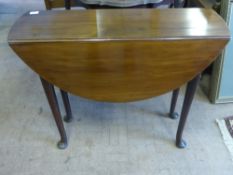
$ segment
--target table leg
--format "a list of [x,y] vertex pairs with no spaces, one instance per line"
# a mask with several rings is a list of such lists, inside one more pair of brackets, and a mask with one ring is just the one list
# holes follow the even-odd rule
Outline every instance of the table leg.
[[174,8],[178,8],[180,3],[179,0],[174,0]]
[[64,121],[69,122],[71,122],[73,118],[70,104],[68,94],[67,92],[62,90],[61,88],[60,90],[63,101],[64,107],[65,107],[66,115],[64,118]]
[[181,114],[180,119],[176,136],[176,146],[179,148],[184,148],[186,147],[186,143],[183,139],[182,136],[184,128],[189,111],[195,94],[198,84],[198,83],[200,79],[200,74],[198,75],[190,81],[188,82],[187,86],[184,100]]
[[174,90],[172,94],[172,98],[171,103],[169,117],[172,119],[177,119],[179,115],[176,111],[175,113],[175,109],[179,93],[179,90],[181,89],[178,88]]
[[65,5],[65,9],[68,10],[70,10],[71,6],[71,4],[70,0],[64,0]]
[[68,144],[67,142],[67,138],[65,130],[62,119],[57,99],[54,88],[54,86],[42,78],[41,77],[41,81],[49,104],[58,129],[60,134],[61,139],[58,143],[57,145],[59,149],[64,149],[66,148]]
[[188,8],[188,3],[189,5],[188,0],[184,0],[184,6],[182,7],[187,8]]

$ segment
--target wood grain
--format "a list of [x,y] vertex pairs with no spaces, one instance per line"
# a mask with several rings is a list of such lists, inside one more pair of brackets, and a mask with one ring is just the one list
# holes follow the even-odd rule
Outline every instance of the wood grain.
[[38,15],[31,15],[28,13],[24,14],[15,24],[12,29],[9,36],[9,42],[15,42],[18,40],[27,42],[50,41],[62,41],[73,40],[77,41],[86,40],[90,41],[103,40],[119,40],[138,39],[142,40],[175,39],[183,39],[193,38],[191,39],[214,37],[229,37],[229,33],[223,19],[212,10],[196,9],[139,9],[127,9],[121,10],[117,9],[105,10],[103,10],[58,11],[40,11]]
[[[212,62],[225,45],[229,39],[229,32],[223,20],[214,12],[210,10],[191,9],[181,10],[155,10],[133,9],[131,10],[96,10],[61,12],[42,12],[38,15],[33,16],[26,14],[18,20],[11,30],[9,36],[9,44],[22,60],[41,76],[48,81],[67,91],[77,95],[100,101],[117,102],[124,102],[145,99],[159,95],[181,86],[203,70]],[[174,20],[169,19],[173,16]],[[198,18],[190,18],[195,16]]]

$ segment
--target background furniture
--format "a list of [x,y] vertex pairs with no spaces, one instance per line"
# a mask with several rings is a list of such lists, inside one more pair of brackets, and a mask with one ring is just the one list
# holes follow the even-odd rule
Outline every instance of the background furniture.
[[[209,92],[206,93],[209,97],[211,102],[216,103],[222,103],[233,102],[233,83],[232,79],[233,71],[232,66],[233,68],[233,41],[230,41],[227,46],[217,59],[213,64],[211,68],[211,72],[210,76],[211,76],[209,87]],[[228,25],[231,32],[233,31],[233,16],[232,12],[233,6],[233,1],[231,0],[189,0],[188,3],[189,6],[195,6],[207,8],[213,8],[221,15]]]
[[64,8],[65,7],[66,9],[70,9],[70,7],[75,6],[77,6],[76,0],[68,0],[70,1],[62,0],[44,0],[45,4],[47,10],[50,10],[54,8],[62,8],[60,7]]
[[[233,41],[231,40],[225,49],[214,64],[213,71],[213,73],[211,83],[211,87],[210,98],[213,103],[220,103],[233,102],[233,83],[232,79],[233,71]],[[221,1],[220,12],[221,16],[223,17],[228,25],[231,32],[232,34],[233,30],[233,1],[231,0],[223,0]]]
[[216,0],[187,0],[187,3],[189,7],[192,6],[199,7],[208,8],[212,8],[216,2]]
[[[166,5],[169,7],[175,6],[176,7],[183,7],[186,1],[184,0],[150,0],[145,2],[141,0],[129,1],[129,3],[123,3],[122,5],[122,2],[127,2],[125,1],[111,0],[105,1],[107,0],[44,0],[46,7],[46,9],[50,10],[54,8],[59,8],[66,7],[64,8],[69,9],[72,7],[83,7],[88,9],[105,8],[130,8],[128,7],[136,8],[134,7],[143,8],[141,7],[148,8],[154,8],[158,7],[162,5]],[[106,3],[112,1],[114,3]],[[140,3],[141,1],[141,5]]]

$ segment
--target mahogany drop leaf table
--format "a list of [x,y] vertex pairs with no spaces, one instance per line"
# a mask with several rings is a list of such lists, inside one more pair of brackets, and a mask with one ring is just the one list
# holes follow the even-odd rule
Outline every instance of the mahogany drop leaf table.
[[95,100],[109,102],[125,102],[141,100],[157,96],[170,91],[176,89],[173,94],[173,100],[172,111],[174,109],[179,87],[188,82],[176,138],[176,145],[181,148],[185,147],[185,142],[182,138],[182,135],[188,114],[201,73],[208,65],[212,63],[228,41],[230,37],[228,29],[225,23],[221,17],[210,9],[114,9],[108,10],[104,10],[56,11],[35,11],[26,13],[16,21],[10,31],[8,38],[9,45],[24,62],[41,77],[41,80],[57,125],[61,138],[58,144],[58,148],[66,148],[67,144],[67,139],[54,89],[54,85],[62,89],[63,99],[65,103],[67,114],[71,119],[71,112],[67,92],[80,96]]

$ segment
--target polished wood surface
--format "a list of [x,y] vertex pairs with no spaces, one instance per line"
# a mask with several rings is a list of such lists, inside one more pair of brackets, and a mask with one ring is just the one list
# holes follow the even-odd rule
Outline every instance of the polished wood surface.
[[22,60],[41,76],[48,81],[67,91],[77,95],[101,101],[120,102],[131,101],[149,98],[167,92],[180,86],[193,78],[209,65],[223,48],[229,39],[229,32],[223,20],[213,10],[197,9],[172,9],[165,10],[151,9],[128,9],[126,10],[98,10],[46,12],[42,11],[35,15],[31,15],[27,13],[18,20],[12,28],[8,37],[9,44]]
[[161,9],[163,10],[155,9],[129,9],[119,10],[115,9],[109,10],[91,10],[69,11],[39,11],[39,14],[35,15],[31,15],[27,13],[18,20],[13,27],[9,36],[9,42],[17,42],[17,40],[28,42],[49,41],[68,41],[73,40],[77,41],[112,40],[126,40],[131,39],[135,40],[138,39],[143,40],[174,39],[203,38],[228,37],[229,34],[223,19],[211,10],[193,9]]

